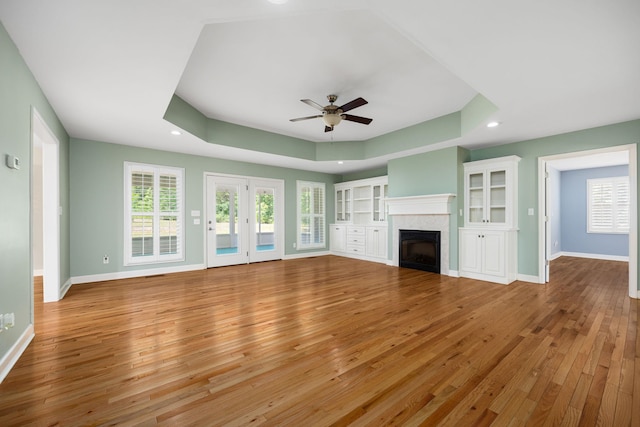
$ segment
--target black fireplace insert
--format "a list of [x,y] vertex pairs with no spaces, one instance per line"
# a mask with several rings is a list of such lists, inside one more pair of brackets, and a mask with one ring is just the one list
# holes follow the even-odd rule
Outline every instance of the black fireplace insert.
[[406,230],[399,230],[400,235],[399,238],[400,243],[399,248],[399,267],[410,268],[437,273],[441,272],[440,266],[441,262],[440,245],[440,231]]

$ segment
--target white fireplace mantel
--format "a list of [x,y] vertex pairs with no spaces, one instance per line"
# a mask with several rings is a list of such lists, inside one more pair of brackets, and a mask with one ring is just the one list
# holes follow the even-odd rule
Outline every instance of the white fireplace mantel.
[[388,215],[430,215],[451,214],[451,200],[457,195],[450,193],[445,194],[427,195],[386,198],[387,211]]

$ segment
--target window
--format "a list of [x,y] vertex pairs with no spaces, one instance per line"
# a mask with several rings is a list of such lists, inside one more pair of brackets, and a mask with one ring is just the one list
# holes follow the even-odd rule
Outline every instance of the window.
[[297,211],[298,215],[297,246],[298,249],[325,248],[325,183],[320,183],[297,181],[297,195],[298,207]]
[[125,265],[153,263],[184,260],[184,185],[184,169],[135,163],[125,162]]
[[629,217],[630,205],[629,176],[597,179],[587,179],[588,208],[588,227],[587,231],[590,233],[628,233],[630,222]]

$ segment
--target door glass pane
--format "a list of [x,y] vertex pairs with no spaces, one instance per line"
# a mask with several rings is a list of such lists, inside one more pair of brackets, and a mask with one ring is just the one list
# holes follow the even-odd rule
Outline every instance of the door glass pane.
[[216,251],[217,255],[234,254],[239,254],[239,249],[238,244],[239,240],[237,234],[239,230],[238,223],[238,200],[239,190],[237,185],[218,185],[216,189]]
[[255,192],[256,230],[255,242],[257,251],[269,251],[275,249],[275,238],[274,203],[275,199],[274,194],[274,189],[270,188],[256,188]]

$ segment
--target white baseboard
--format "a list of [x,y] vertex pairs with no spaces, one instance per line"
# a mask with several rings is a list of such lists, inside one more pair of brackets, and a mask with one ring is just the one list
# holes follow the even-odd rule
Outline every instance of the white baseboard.
[[62,287],[59,292],[59,300],[63,299],[64,297],[71,287],[72,283],[71,278],[69,278]]
[[460,271],[454,270],[449,270],[449,273],[446,275],[450,277],[458,278],[460,277],[459,272]]
[[629,262],[629,256],[617,256],[613,255],[595,254],[586,253],[572,252],[566,252],[562,251],[559,256],[564,256],[584,258],[597,259],[603,260],[622,261]]
[[73,285],[78,284],[113,280],[133,278],[165,274],[202,270],[206,268],[204,264],[197,264],[195,265],[190,265],[174,267],[158,268],[117,272],[73,277],[70,280]]
[[35,336],[33,324],[30,324],[20,337],[14,344],[0,361],[0,382],[1,384],[18,360]]
[[549,260],[552,261],[561,257],[564,254],[561,252],[555,252],[557,253],[552,254]]
[[322,256],[331,255],[331,251],[323,251],[319,252],[306,252],[297,254],[293,254],[285,255],[283,259],[286,260],[298,259],[314,257]]
[[537,276],[521,274],[517,274],[517,280],[520,281],[538,284],[541,284],[540,278]]

